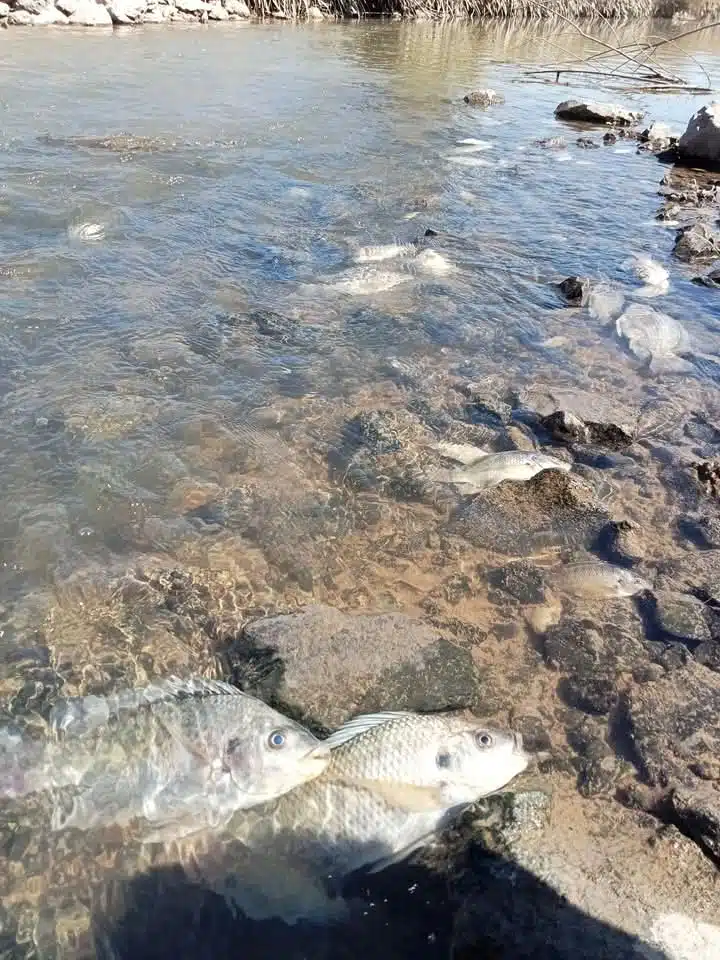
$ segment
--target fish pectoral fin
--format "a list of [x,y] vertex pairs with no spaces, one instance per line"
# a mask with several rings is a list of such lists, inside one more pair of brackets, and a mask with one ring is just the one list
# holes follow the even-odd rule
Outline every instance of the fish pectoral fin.
[[398,718],[412,716],[409,711],[387,711],[370,714],[359,715],[347,721],[325,739],[323,743],[333,749],[359,736],[368,730]]
[[421,813],[444,810],[447,806],[442,786],[424,787],[416,785],[397,783],[385,780],[361,780],[353,781],[354,786],[359,787],[382,798],[390,806],[403,809],[408,811]]
[[445,458],[453,460],[464,465],[469,465],[489,455],[486,450],[470,444],[463,444],[447,442],[439,442],[434,446],[438,453]]

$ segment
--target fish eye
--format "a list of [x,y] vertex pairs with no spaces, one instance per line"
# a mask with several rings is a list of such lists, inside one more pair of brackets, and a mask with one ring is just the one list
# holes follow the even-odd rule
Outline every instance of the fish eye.
[[272,749],[276,750],[282,748],[286,742],[286,735],[280,730],[274,730],[268,738],[268,746]]
[[437,755],[436,760],[436,764],[438,768],[448,768],[451,763],[451,755],[447,752],[442,752]]
[[492,735],[485,731],[483,731],[475,734],[475,740],[478,747],[482,748],[486,748],[491,747],[494,741]]

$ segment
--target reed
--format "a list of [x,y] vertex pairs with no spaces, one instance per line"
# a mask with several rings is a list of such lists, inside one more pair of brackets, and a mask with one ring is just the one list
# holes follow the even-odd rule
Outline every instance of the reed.
[[659,16],[665,18],[691,11],[695,14],[699,5],[705,14],[720,9],[720,0],[248,0],[253,15],[263,18],[278,17],[293,20],[311,18],[314,8],[330,18],[349,18],[382,16],[435,21],[495,19],[532,20],[550,20],[557,14],[571,20],[630,20]]

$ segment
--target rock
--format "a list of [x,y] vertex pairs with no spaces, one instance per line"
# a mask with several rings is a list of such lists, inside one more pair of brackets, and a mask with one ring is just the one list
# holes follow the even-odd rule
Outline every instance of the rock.
[[493,569],[487,572],[487,580],[490,587],[507,594],[523,605],[532,605],[542,603],[545,599],[545,585],[541,570],[532,564],[522,561],[518,561],[499,568]]
[[278,665],[269,685],[267,681],[260,692],[317,725],[333,728],[355,713],[389,709],[434,710],[452,706],[478,706],[478,681],[471,653],[444,639],[438,632],[422,622],[400,614],[359,615],[350,616],[328,606],[308,606],[296,613],[259,619],[246,625],[231,656],[237,660],[260,655]]
[[158,4],[157,6],[153,6],[146,10],[141,16],[139,22],[153,24],[161,24],[166,22],[171,19],[172,12],[175,8],[167,4]]
[[702,107],[691,117],[686,130],[680,138],[677,147],[679,157],[684,160],[692,161],[694,165],[706,166],[711,168],[720,167],[720,102],[715,102]]
[[8,16],[10,9],[9,5],[1,0],[0,1],[0,19]]
[[125,24],[137,22],[145,12],[147,4],[145,0],[108,0],[107,4],[107,8],[113,22],[120,24]]
[[98,4],[92,0],[83,0],[78,5],[74,13],[69,16],[69,25],[92,26],[112,26],[112,18],[107,8]]
[[656,616],[658,628],[671,637],[695,645],[713,639],[706,615],[705,605],[694,596],[666,590],[655,591]]
[[463,537],[476,546],[504,553],[517,554],[553,545],[578,546],[592,544],[610,518],[587,485],[578,478],[560,471],[543,471],[527,482],[505,481],[460,505],[449,521],[448,531]]
[[55,7],[68,17],[75,13],[78,8],[81,4],[83,0],[56,0]]
[[30,26],[33,22],[33,15],[23,10],[17,10],[10,13],[7,19],[7,23],[11,25],[22,26]]
[[588,279],[574,276],[565,279],[557,284],[559,290],[561,294],[568,303],[574,306],[583,306],[587,304],[588,299],[590,292],[590,283]]
[[720,780],[716,780],[715,785],[701,784],[690,790],[681,787],[674,790],[671,795],[671,805],[674,816],[684,832],[690,836],[703,848],[720,860],[720,791],[718,787]]
[[469,105],[486,107],[491,105],[502,104],[505,100],[504,96],[489,88],[471,92],[463,97],[464,102]]
[[720,497],[720,459],[714,459],[712,460],[706,460],[695,464],[694,469],[698,480],[704,492],[707,496]]
[[616,133],[610,132],[603,135],[603,143],[606,145],[612,145],[616,143],[618,138]]
[[175,0],[175,5],[178,10],[184,13],[197,14],[207,12],[209,5],[205,0]]
[[680,260],[691,261],[712,260],[720,257],[720,232],[706,223],[697,223],[682,228],[677,231],[673,252]]
[[720,675],[690,660],[685,666],[672,672],[662,679],[633,688],[628,695],[627,710],[634,747],[643,774],[650,785],[668,788],[680,786],[693,792],[700,780],[690,769],[699,764],[714,764],[720,752]]
[[576,145],[581,148],[590,149],[599,148],[599,144],[592,140],[592,138],[584,137],[579,137],[576,141]]
[[33,17],[33,25],[38,26],[58,24],[68,24],[68,18],[60,11],[53,7],[47,7]]
[[592,421],[584,421],[578,416],[570,411],[559,410],[540,418],[540,422],[553,438],[566,443],[593,444],[612,450],[622,450],[632,445],[633,439],[627,431],[613,423],[604,423]]
[[250,10],[245,0],[224,0],[224,6],[229,15],[238,17],[247,18],[251,16]]
[[678,140],[677,134],[666,124],[655,121],[642,131],[638,138],[641,144],[641,149],[646,149],[656,153],[664,152],[675,146]]
[[16,11],[25,11],[35,16],[46,10],[48,6],[52,6],[51,0],[15,0],[14,9]]
[[534,141],[535,146],[545,149],[567,149],[567,141],[562,137],[555,137],[553,138],[547,138]]
[[211,3],[208,9],[208,20],[221,21],[228,20],[230,15],[220,2]]
[[567,100],[561,103],[555,108],[555,115],[558,119],[595,124],[606,124],[629,125],[642,119],[642,112],[632,111],[617,105],[588,101]]
[[706,275],[693,278],[692,282],[698,284],[714,289],[720,289],[720,267],[716,267],[707,274]]
[[319,7],[313,5],[308,8],[307,17],[309,20],[320,21],[325,19],[325,15]]

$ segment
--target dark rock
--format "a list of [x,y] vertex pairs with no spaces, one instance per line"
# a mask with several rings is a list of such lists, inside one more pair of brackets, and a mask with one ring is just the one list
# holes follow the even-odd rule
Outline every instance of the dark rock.
[[714,289],[720,289],[720,267],[716,267],[707,274],[706,275],[693,278],[692,282],[701,285]]
[[626,520],[609,522],[602,530],[600,534],[592,546],[592,550],[608,561],[623,566],[629,567],[642,560],[645,555],[645,546],[637,526]]
[[298,320],[284,316],[272,310],[257,309],[250,312],[250,318],[261,335],[286,343],[292,340],[298,326]]
[[348,615],[327,606],[313,605],[294,613],[255,620],[245,626],[234,656],[242,660],[243,646],[266,651],[282,664],[281,676],[277,671],[270,682],[270,688],[258,691],[308,722],[330,728],[337,726],[352,714],[385,709],[434,710],[450,707],[476,707],[479,703],[478,679],[470,652],[444,639],[438,632],[422,622],[400,614]]
[[545,596],[545,585],[541,570],[537,567],[524,561],[520,561],[488,571],[487,578],[489,585],[493,588],[510,595],[524,605],[532,605],[544,602]]
[[597,722],[588,717],[584,717],[579,723],[566,729],[566,734],[569,745],[579,756],[589,761],[598,761],[612,754],[612,750],[603,738],[603,729]]
[[583,102],[574,100],[569,100],[561,103],[555,108],[555,116],[560,119],[578,122],[597,124],[613,124],[621,126],[626,126],[642,119],[643,113],[632,111],[617,105],[590,101]]
[[681,785],[691,791],[698,781],[690,770],[690,764],[713,763],[720,753],[720,675],[691,660],[683,667],[654,682],[630,689],[628,700],[628,714],[633,741],[642,773],[651,786]]
[[623,620],[618,613],[615,623],[604,624],[601,631],[592,620],[565,617],[557,624],[548,629],[543,638],[543,656],[548,666],[574,676],[594,677],[620,671],[631,670],[635,664],[646,660],[646,652],[641,637],[641,624]]
[[469,105],[486,107],[492,105],[500,104],[504,103],[504,96],[491,89],[481,89],[483,90],[474,91],[464,96],[464,102]]
[[344,438],[349,445],[355,447],[364,446],[376,454],[391,453],[401,448],[397,430],[397,422],[391,411],[377,410],[373,411],[364,411],[351,418],[345,425]]
[[612,145],[616,143],[618,138],[617,134],[610,132],[606,132],[603,137],[603,143],[607,145]]
[[535,146],[546,149],[567,149],[567,141],[561,137],[555,137],[553,138],[547,138],[534,141]]
[[698,547],[705,548],[720,548],[720,516],[689,516],[681,517],[678,521],[678,529],[680,533]]
[[550,737],[545,727],[539,718],[532,716],[521,716],[513,718],[513,728],[522,734],[524,744],[527,750],[533,754],[550,750],[552,746]]
[[596,143],[592,138],[584,137],[579,137],[576,141],[576,145],[581,148],[590,149],[595,148],[599,148],[599,144]]
[[712,260],[720,257],[720,233],[706,223],[697,223],[678,230],[673,250],[674,255],[683,261],[695,261]]
[[697,463],[694,468],[697,478],[707,496],[720,497],[720,459],[715,459]]
[[692,116],[685,131],[678,143],[678,154],[682,160],[691,161],[694,166],[702,166],[712,169],[720,168],[720,103],[714,103],[702,107]]
[[561,471],[543,471],[527,482],[505,481],[460,505],[449,521],[448,531],[463,537],[476,546],[513,554],[552,545],[563,545],[575,547],[591,543],[610,518],[584,483]]
[[589,714],[602,716],[609,714],[619,699],[616,681],[614,675],[573,675],[560,682],[558,691],[563,700],[570,706]]
[[579,793],[585,797],[590,797],[611,791],[614,787],[618,772],[618,764],[614,757],[607,757],[601,760],[595,760],[583,762],[578,773],[577,786]]
[[540,423],[548,432],[553,439],[571,443],[589,443],[591,439],[589,427],[581,418],[569,411],[558,410],[548,415],[540,417]]
[[693,648],[704,641],[712,639],[709,625],[707,621],[705,605],[692,595],[663,590],[654,592],[655,613],[660,630],[671,637],[683,640]]
[[588,279],[575,276],[571,276],[557,284],[559,291],[567,303],[574,306],[583,306],[587,304],[590,291],[590,283]]
[[714,786],[708,783],[698,784],[691,790],[681,787],[673,790],[671,796],[672,811],[675,819],[685,833],[690,836],[704,849],[720,862],[720,791],[718,787],[720,781],[716,781]]
[[665,203],[660,208],[656,214],[656,219],[662,221],[671,220],[676,221],[682,212],[682,207],[676,203]]
[[701,642],[694,650],[693,653],[695,660],[713,671],[720,673],[720,643],[717,639]]

